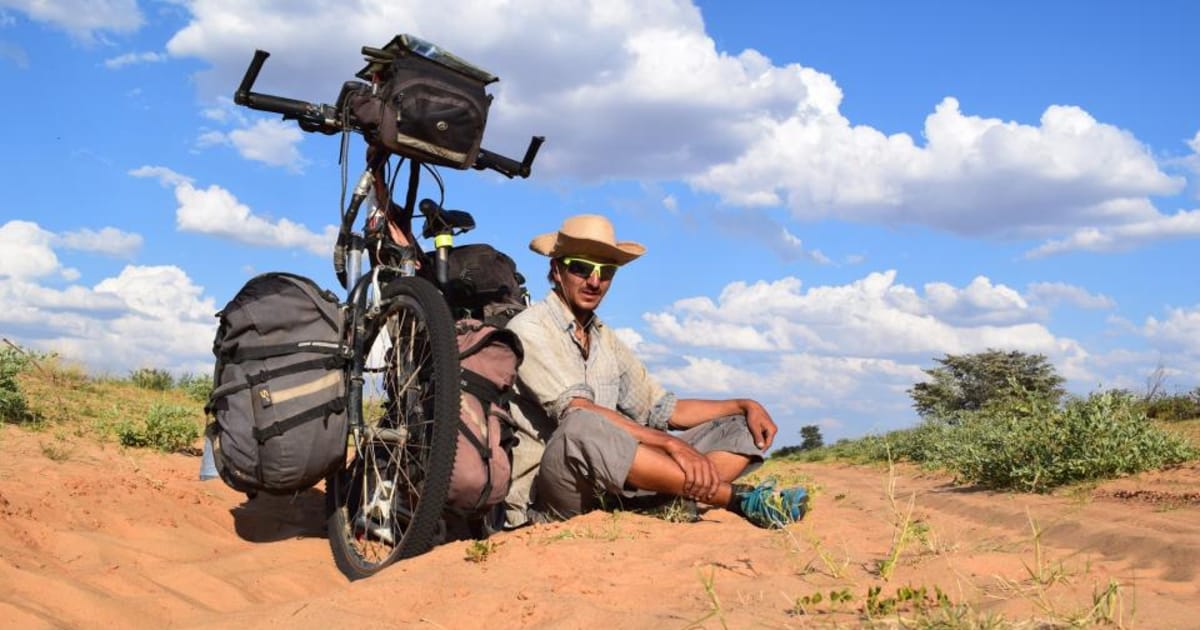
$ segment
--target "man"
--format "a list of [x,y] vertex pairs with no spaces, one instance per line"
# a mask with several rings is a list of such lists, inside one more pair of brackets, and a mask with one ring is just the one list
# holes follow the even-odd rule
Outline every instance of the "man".
[[775,489],[770,481],[755,487],[731,483],[751,466],[758,466],[778,429],[762,405],[750,399],[716,400],[677,399],[654,380],[641,362],[594,313],[613,284],[617,269],[642,255],[646,249],[638,243],[616,241],[612,224],[602,215],[583,215],[567,218],[558,231],[533,238],[530,249],[551,259],[548,278],[554,287],[545,300],[529,307],[507,324],[522,340],[526,356],[518,372],[515,416],[522,437],[514,455],[514,484],[509,496],[509,526],[517,526],[529,520],[564,519],[599,507],[605,498],[629,498],[651,494],[680,497],[732,510],[760,527],[780,527],[801,518],[807,503],[804,488]]

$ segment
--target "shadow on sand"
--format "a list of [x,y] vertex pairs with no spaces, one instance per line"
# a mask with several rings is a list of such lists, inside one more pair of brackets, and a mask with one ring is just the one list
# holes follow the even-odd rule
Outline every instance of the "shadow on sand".
[[310,489],[290,495],[274,495],[262,493],[231,509],[236,532],[242,539],[250,542],[265,543],[300,537],[326,537],[325,512],[325,493],[318,489]]

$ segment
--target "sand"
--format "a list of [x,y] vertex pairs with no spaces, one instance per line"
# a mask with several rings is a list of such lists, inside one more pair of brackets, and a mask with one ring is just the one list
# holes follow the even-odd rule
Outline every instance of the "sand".
[[[817,487],[809,517],[783,531],[761,531],[722,509],[707,511],[698,523],[675,523],[631,513],[593,513],[567,522],[506,532],[473,547],[480,562],[467,559],[473,543],[457,541],[391,567],[373,578],[350,583],[335,569],[324,534],[323,495],[318,488],[292,497],[261,497],[250,502],[218,481],[197,481],[198,458],[122,448],[0,426],[0,626],[8,628],[75,627],[255,627],[328,628],[358,626],[453,628],[511,628],[860,627],[872,618],[886,628],[905,620],[938,618],[949,611],[976,619],[999,614],[1020,627],[1109,620],[1131,628],[1200,628],[1200,468],[1194,465],[1049,496],[1003,494],[955,487],[945,475],[834,463],[798,467]],[[887,580],[880,573],[904,520],[912,521]],[[918,591],[916,599],[886,610],[902,586]],[[936,605],[935,588],[960,608]],[[830,603],[829,592],[846,593],[846,602]],[[868,591],[880,587],[872,605]]]

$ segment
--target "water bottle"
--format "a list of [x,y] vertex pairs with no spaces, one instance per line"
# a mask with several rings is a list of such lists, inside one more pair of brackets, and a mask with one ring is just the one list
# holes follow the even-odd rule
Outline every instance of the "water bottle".
[[219,477],[216,465],[211,440],[208,436],[205,436],[201,463],[199,475],[199,480],[204,481]]

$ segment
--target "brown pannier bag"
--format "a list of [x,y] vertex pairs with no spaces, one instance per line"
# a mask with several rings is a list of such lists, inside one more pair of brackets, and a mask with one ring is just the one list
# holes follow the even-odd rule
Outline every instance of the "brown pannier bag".
[[473,319],[465,319],[456,322],[456,328],[461,370],[461,410],[457,449],[447,502],[448,509],[462,516],[483,515],[505,499],[511,480],[511,452],[515,439],[508,407],[517,370],[523,358],[523,349],[517,334]]

